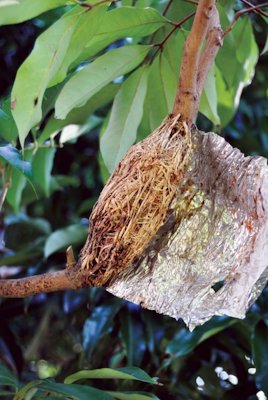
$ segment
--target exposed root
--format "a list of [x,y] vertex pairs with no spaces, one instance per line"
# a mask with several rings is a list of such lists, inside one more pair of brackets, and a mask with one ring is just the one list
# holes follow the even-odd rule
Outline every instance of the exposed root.
[[159,128],[143,141],[131,147],[127,154],[116,169],[103,190],[94,208],[90,218],[88,239],[80,255],[80,267],[90,286],[104,286],[123,269],[128,267],[135,259],[141,255],[153,236],[164,222],[171,202],[174,197],[179,182],[183,175],[191,150],[191,139],[190,132],[186,124],[180,120],[180,116],[175,117],[170,114]]

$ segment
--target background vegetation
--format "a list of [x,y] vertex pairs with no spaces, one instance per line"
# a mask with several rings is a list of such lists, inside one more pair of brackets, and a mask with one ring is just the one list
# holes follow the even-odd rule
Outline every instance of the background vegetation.
[[[167,21],[180,22],[195,10],[195,1],[123,0],[114,4],[106,11],[107,3],[101,4],[87,12],[85,7],[66,1],[24,0],[21,5],[10,5],[11,1],[3,1],[0,7],[0,68],[1,72],[0,149],[3,206],[0,218],[1,251],[0,270],[1,277],[26,276],[60,268],[65,264],[64,250],[70,243],[79,251],[86,237],[88,215],[114,165],[132,143],[148,135],[171,109],[175,93],[182,46],[191,24],[191,18],[181,28]],[[16,395],[19,399],[42,398],[71,397],[82,399],[134,399],[158,398],[166,400],[183,399],[257,399],[261,392],[268,394],[268,311],[267,288],[242,321],[225,317],[215,318],[190,333],[184,324],[118,299],[101,289],[92,289],[40,295],[26,299],[0,299],[0,396],[6,399],[13,398],[14,389],[32,382]],[[266,28],[267,18],[257,12],[240,18],[226,38],[208,82],[202,100],[198,125],[205,130],[213,129],[247,154],[268,155],[267,82]],[[83,369],[134,367],[141,367],[152,377],[158,377],[163,386],[157,385],[150,377],[135,369],[123,371],[142,380],[117,379],[93,379],[85,386],[55,385],[69,375]],[[66,12],[77,15],[73,7],[84,13],[78,16],[80,29],[70,33],[68,50],[64,63],[55,67],[44,82],[44,69],[52,52],[62,50],[67,41],[59,42],[60,27],[51,33],[53,23],[63,23]],[[93,64],[95,71],[107,68],[99,77],[99,86],[81,108],[75,108],[84,84],[71,81]],[[247,2],[219,0],[218,7],[224,29],[233,20],[235,11],[242,9]],[[35,48],[36,59],[28,58],[37,38],[44,31],[48,32]],[[18,130],[11,115],[10,102],[15,100],[20,107],[14,114]],[[32,87],[44,84],[43,93],[36,100]],[[63,103],[55,111],[64,119],[56,119],[54,113],[56,100],[60,104],[60,97]],[[132,51],[135,62],[131,67],[129,56]],[[93,391],[88,384],[107,392]],[[17,69],[27,59],[28,67]],[[65,118],[64,108],[71,111]],[[33,380],[51,378],[47,382]],[[103,54],[109,55],[104,64]],[[121,394],[106,393],[119,390]],[[101,154],[98,148],[101,135]],[[33,389],[38,382],[40,390]],[[69,93],[66,84],[72,85]],[[153,44],[162,46],[144,47]]]

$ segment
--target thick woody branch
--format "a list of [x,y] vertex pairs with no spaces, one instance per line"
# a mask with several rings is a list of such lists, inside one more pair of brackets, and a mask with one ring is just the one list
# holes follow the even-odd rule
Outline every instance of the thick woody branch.
[[[195,17],[191,31],[185,42],[180,72],[179,85],[173,110],[173,114],[181,114],[184,120],[190,125],[195,121],[197,115],[200,98],[200,83],[198,83],[198,75],[202,82],[206,79],[205,74],[200,74],[200,61],[202,61],[205,68],[213,63],[215,51],[211,52],[207,49],[205,57],[207,61],[205,63],[202,53],[202,49],[209,30],[213,31],[212,22],[216,20],[214,15],[217,11],[215,5],[215,0],[200,0],[197,9]],[[211,41],[214,35],[208,35],[208,39]],[[208,62],[208,58],[212,58],[212,62]]]
[[37,294],[38,293],[46,293],[54,291],[64,290],[69,289],[77,289],[77,281],[72,281],[68,275],[66,270],[61,271],[49,273],[23,278],[19,279],[12,279],[0,280],[0,297],[25,297]]
[[70,289],[78,289],[87,286],[81,273],[79,273],[80,266],[74,259],[72,248],[70,246],[66,252],[67,263],[66,264],[66,269],[61,271],[42,274],[25,278],[13,279],[0,279],[0,297],[11,297],[22,298],[40,293],[45,293]]
[[211,14],[210,24],[206,39],[206,45],[200,58],[197,76],[197,91],[198,101],[200,99],[205,83],[209,71],[223,42],[223,32],[220,25],[219,15],[217,10],[215,6],[213,6],[212,15]]

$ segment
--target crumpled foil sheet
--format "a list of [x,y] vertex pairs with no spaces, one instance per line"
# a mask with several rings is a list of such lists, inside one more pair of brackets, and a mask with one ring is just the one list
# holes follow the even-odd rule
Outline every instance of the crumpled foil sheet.
[[196,130],[193,134],[193,150],[190,164],[184,179],[178,188],[176,197],[171,206],[165,223],[151,241],[143,256],[130,267],[123,271],[106,289],[115,295],[152,310],[176,318],[182,318],[191,330],[197,325],[202,324],[214,315],[226,315],[239,318],[243,318],[247,309],[258,297],[267,281],[268,273],[268,171],[266,158],[258,157],[245,157],[239,150],[234,148],[219,136],[212,133],[204,133]]

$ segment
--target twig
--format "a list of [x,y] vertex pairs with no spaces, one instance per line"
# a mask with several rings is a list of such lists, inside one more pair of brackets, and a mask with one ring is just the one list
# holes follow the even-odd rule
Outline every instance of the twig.
[[262,7],[264,7],[268,6],[268,2],[261,4],[257,6],[254,6],[244,9],[241,10],[236,13],[233,20],[229,26],[228,26],[224,32],[224,36],[225,36],[230,32],[237,21],[240,17],[252,11],[256,11],[254,10],[259,9]]
[[5,297],[22,298],[40,293],[46,293],[56,291],[71,289],[78,289],[84,287],[89,286],[86,278],[80,268],[79,262],[76,262],[74,258],[71,246],[66,250],[66,257],[67,261],[66,264],[67,268],[65,270],[37,275],[29,277],[16,279],[0,279],[0,297]]
[[197,86],[197,77],[199,68],[199,64],[202,47],[208,31],[211,16],[216,9],[215,6],[215,0],[201,0],[199,1],[192,28],[185,42],[184,47],[180,73],[179,85],[173,109],[173,114],[181,114],[184,120],[190,125],[194,122],[198,111],[199,102]]
[[[267,13],[260,8],[259,8],[260,6],[259,5],[255,7],[257,8],[252,11],[254,12],[267,18],[268,18],[268,13]],[[254,7],[254,5],[250,2],[247,0],[241,0],[241,2],[251,7]]]
[[155,52],[150,59],[149,64],[152,64],[158,53],[163,50],[163,46],[177,29],[181,28],[182,25],[187,21],[192,18],[195,14],[195,12],[193,12],[184,18],[184,19],[177,23],[169,22],[174,26],[171,30],[161,42],[154,45],[158,47]]
[[163,16],[165,16],[167,13],[170,7],[173,2],[173,0],[169,0],[169,1],[165,8],[163,12]]
[[30,296],[39,293],[46,293],[54,291],[72,289],[77,289],[83,287],[83,284],[78,285],[76,280],[72,280],[67,273],[67,269],[62,271],[47,273],[43,274],[24,278],[16,279],[12,279],[0,280],[0,297],[13,297],[17,298]]
[[93,4],[90,4],[86,2],[82,2],[78,0],[74,1],[79,5],[88,9],[89,10],[93,9],[94,8],[99,5],[107,3],[113,3],[118,1],[120,0],[101,0]]

